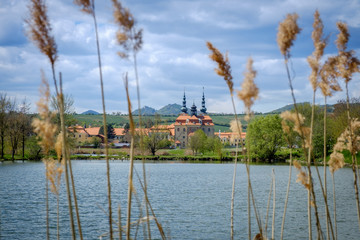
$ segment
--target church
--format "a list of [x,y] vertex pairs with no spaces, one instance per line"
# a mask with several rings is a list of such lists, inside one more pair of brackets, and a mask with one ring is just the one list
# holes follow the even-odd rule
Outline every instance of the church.
[[181,110],[182,113],[179,115],[174,124],[175,130],[175,136],[174,138],[176,147],[182,148],[186,148],[191,137],[194,133],[196,131],[199,129],[203,130],[205,134],[209,137],[214,137],[214,124],[212,120],[208,114],[207,115],[207,110],[205,106],[205,97],[203,91],[202,102],[202,107],[199,114],[194,102],[190,110],[189,114],[186,105],[186,97],[184,91],[183,104]]

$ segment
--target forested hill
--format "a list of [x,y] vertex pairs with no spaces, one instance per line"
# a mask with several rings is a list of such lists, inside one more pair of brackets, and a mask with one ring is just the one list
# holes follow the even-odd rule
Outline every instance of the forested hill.
[[[285,111],[290,111],[294,109],[294,104],[290,104],[282,107],[269,112],[266,113],[269,114],[281,113]],[[328,103],[327,108],[327,112],[333,112],[334,110],[334,105],[329,105]],[[311,104],[308,102],[304,102],[300,103],[298,103],[296,104],[300,106],[303,105]],[[320,108],[322,108],[326,105],[319,105]]]

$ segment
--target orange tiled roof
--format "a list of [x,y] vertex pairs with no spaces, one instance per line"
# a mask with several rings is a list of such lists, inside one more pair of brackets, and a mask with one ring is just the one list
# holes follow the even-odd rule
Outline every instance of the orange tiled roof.
[[[238,135],[237,133],[229,132],[221,132],[220,135],[221,136],[219,136],[219,132],[217,132],[213,133],[217,136],[218,136],[221,138],[229,138],[233,135]],[[246,132],[242,132],[241,135],[242,138],[246,138]]]
[[114,131],[116,136],[120,136],[125,135],[124,130],[124,128],[114,128]]
[[93,136],[95,135],[99,135],[99,133],[100,127],[92,127],[90,128],[86,128],[85,130],[88,134]]

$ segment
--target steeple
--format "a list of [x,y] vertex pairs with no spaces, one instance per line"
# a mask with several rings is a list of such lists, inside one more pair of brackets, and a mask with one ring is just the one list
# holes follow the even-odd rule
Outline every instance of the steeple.
[[181,110],[183,113],[187,113],[186,101],[185,90],[184,91],[183,101],[183,105],[181,109]]
[[197,106],[196,108],[195,104],[194,102],[191,108],[191,114],[189,115],[193,116],[193,115],[197,116]]
[[202,107],[200,111],[205,114],[206,114],[207,108],[206,110],[205,103],[204,88],[203,89],[202,103]]

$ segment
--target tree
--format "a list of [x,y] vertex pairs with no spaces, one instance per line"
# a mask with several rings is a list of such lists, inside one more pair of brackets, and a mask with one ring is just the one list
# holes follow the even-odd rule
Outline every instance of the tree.
[[19,111],[19,119],[20,129],[21,137],[20,135],[22,150],[22,158],[24,161],[25,157],[25,146],[26,140],[30,135],[32,131],[31,124],[31,118],[29,114],[28,114],[30,107],[26,100],[27,99],[24,99],[20,106]]
[[5,158],[4,157],[5,138],[7,129],[8,127],[8,114],[10,106],[10,101],[6,94],[4,94],[0,93],[0,132],[1,150],[1,159]]
[[204,153],[206,149],[207,136],[206,135],[201,129],[199,129],[193,133],[195,134],[190,137],[189,146],[192,151],[193,151],[193,155],[197,154],[199,152]]
[[[67,93],[64,97],[64,120],[65,126],[71,126],[75,124],[76,123],[76,119],[73,116],[75,112],[73,107],[74,103],[73,97],[71,95],[67,95]],[[54,94],[51,98],[51,106],[52,110],[57,112],[56,117],[54,120],[55,122],[59,127],[60,130],[60,113],[59,115],[60,109],[58,103],[57,98]]]
[[125,123],[123,127],[124,129],[124,133],[127,133],[128,132],[130,128],[130,124],[128,122],[126,123]]
[[100,147],[101,142],[99,138],[97,137],[93,137],[91,140],[91,144],[92,144],[94,148],[96,148]]
[[221,160],[222,157],[222,148],[223,146],[219,137],[213,136],[214,137],[209,137],[207,138],[206,147],[209,151],[212,151],[215,155],[216,153]]
[[[107,135],[108,139],[112,139],[115,138],[116,134],[115,136],[115,131],[113,125],[111,124],[107,124]],[[101,126],[99,130],[99,134],[105,135],[104,134],[104,126]]]
[[11,160],[14,161],[15,159],[15,154],[17,150],[21,135],[21,118],[20,114],[16,108],[16,100],[14,100],[14,101],[10,103],[10,109],[8,115],[8,127],[7,131],[9,140],[10,140],[11,152]]
[[254,119],[249,123],[247,132],[246,141],[246,146],[248,151],[257,155],[260,160],[274,161],[275,155],[278,150],[284,145],[284,141],[283,132],[281,124],[281,118],[277,115],[268,115],[264,117],[259,117]]
[[[314,110],[313,135],[312,137],[313,147],[312,153],[314,158],[322,158],[324,154],[324,123],[323,121],[324,117],[324,113],[323,108],[319,106],[315,106]],[[311,104],[306,103],[298,106],[299,113],[303,115],[305,118],[304,126],[310,127],[311,122],[312,108]],[[327,149],[327,154],[331,150],[333,145],[334,145],[337,139],[331,136],[331,131],[327,131],[326,141]],[[301,146],[301,140],[299,137],[296,145]],[[332,124],[328,124],[328,127]]]
[[149,150],[153,154],[151,155],[155,155],[156,151],[163,148],[168,147],[172,144],[171,143],[167,138],[167,136],[168,134],[162,132],[157,131],[149,133],[149,135],[145,135],[144,138],[143,143],[145,148]]

